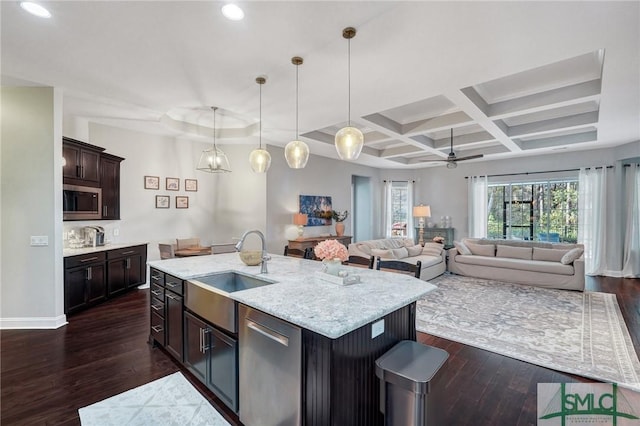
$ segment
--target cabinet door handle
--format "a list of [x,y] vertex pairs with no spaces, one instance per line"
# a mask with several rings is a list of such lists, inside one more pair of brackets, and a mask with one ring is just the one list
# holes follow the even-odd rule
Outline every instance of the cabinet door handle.
[[92,267],[88,267],[87,270],[87,274],[86,278],[87,280],[91,280],[92,278]]
[[152,290],[151,289],[151,293],[156,296],[160,296],[161,294],[161,292],[160,291]]
[[167,292],[166,297],[173,300],[179,300],[179,298],[172,295],[173,294],[168,293]]
[[131,260],[132,259],[128,258],[126,260],[126,269],[130,269],[131,267]]
[[153,309],[157,311],[161,311],[162,309],[162,307],[158,306],[152,304],[151,307]]
[[104,206],[103,207],[103,216],[107,216],[108,207],[106,205]]
[[81,169],[80,165],[76,165],[76,177],[81,177]]
[[157,333],[162,332],[160,331],[164,331],[163,330],[162,326],[152,326],[151,329]]
[[150,278],[154,281],[156,281],[156,282],[161,280],[161,277],[157,276],[153,276]]
[[199,351],[202,353],[204,353],[203,348],[204,344],[203,343],[203,329],[201,328],[199,328]]
[[97,257],[91,257],[89,258],[81,259],[80,262],[82,262],[82,263],[91,261],[96,260],[99,258]]
[[171,282],[167,282],[164,284],[172,288],[178,287],[178,284],[176,283]]
[[211,333],[211,329],[207,328],[203,329],[201,328],[199,329],[200,333],[200,352],[204,354],[208,350],[212,348],[214,346],[210,344],[208,346],[207,344],[207,335]]
[[122,252],[121,255],[127,255],[131,254],[136,253],[136,250],[129,250],[131,251]]

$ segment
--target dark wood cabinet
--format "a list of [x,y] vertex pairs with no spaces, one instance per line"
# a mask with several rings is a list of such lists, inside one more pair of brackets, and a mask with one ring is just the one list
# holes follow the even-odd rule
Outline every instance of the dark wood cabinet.
[[212,325],[186,310],[184,316],[184,364],[196,377],[210,389],[230,408],[236,413],[238,409],[238,372],[237,368],[238,356],[237,348],[238,344],[236,339],[225,334]]
[[[183,299],[182,295],[165,288],[165,349],[182,363],[183,360]],[[167,278],[165,278],[165,283],[167,282]]]
[[109,154],[102,153],[100,161],[100,179],[102,191],[102,219],[116,220],[120,219],[120,163],[125,159]]
[[64,261],[65,269],[64,274],[65,314],[69,315],[104,301],[109,298],[117,295],[146,282],[146,260],[147,256],[146,245],[139,245],[120,249],[100,251],[84,255],[66,257]]
[[84,309],[94,304],[104,301],[107,296],[106,276],[105,265],[105,257],[104,253],[98,253],[72,257],[65,259],[65,273],[64,277],[65,297],[65,314],[70,314]]
[[156,343],[163,347],[165,346],[165,302],[164,273],[152,268],[150,271],[150,331],[149,341],[154,347]]
[[100,153],[105,149],[63,136],[63,155],[65,163],[63,167],[63,184],[80,185],[98,187],[100,186]]

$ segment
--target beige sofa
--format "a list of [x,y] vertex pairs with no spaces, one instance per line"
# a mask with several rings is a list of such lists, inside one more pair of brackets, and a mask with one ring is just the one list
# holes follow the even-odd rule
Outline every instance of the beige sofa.
[[584,259],[582,255],[585,247],[581,244],[564,244],[516,240],[468,239],[464,239],[460,242],[454,242],[455,247],[450,249],[448,253],[448,270],[452,273],[462,275],[528,285],[550,288],[584,291],[585,279]]
[[446,271],[446,252],[441,244],[431,243],[426,243],[424,247],[417,244],[410,238],[389,238],[350,243],[348,247],[349,257],[356,256],[366,259],[370,259],[372,255],[377,258],[379,256],[384,260],[398,260],[416,265],[418,261],[421,261],[421,269],[420,278],[426,281],[434,278],[442,274]]

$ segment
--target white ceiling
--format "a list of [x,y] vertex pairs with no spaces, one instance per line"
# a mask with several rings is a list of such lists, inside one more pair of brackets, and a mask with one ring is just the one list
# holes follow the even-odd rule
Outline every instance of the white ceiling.
[[101,123],[191,139],[211,138],[212,105],[219,107],[216,125],[221,143],[257,144],[259,105],[257,76],[267,76],[262,91],[263,142],[283,146],[295,137],[295,69],[290,57],[303,56],[304,64],[300,66],[299,132],[315,154],[338,158],[332,146],[335,131],[347,122],[347,43],[341,29],[351,25],[359,31],[351,43],[351,120],[365,132],[365,148],[357,162],[377,167],[412,168],[441,165],[449,152],[450,129],[454,128],[454,150],[461,156],[483,154],[485,159],[552,153],[554,149],[580,150],[614,146],[640,140],[640,2],[496,2],[270,1],[238,2],[247,14],[242,22],[227,21],[219,12],[222,2],[202,1],[115,2],[109,1],[42,1],[54,16],[44,20],[25,13],[16,1],[1,1],[1,66],[3,86],[21,81],[64,88],[64,114]]

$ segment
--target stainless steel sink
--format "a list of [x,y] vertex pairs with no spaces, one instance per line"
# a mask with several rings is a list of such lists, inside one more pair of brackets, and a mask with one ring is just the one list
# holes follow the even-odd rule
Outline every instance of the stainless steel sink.
[[187,280],[185,294],[185,307],[206,320],[233,333],[238,333],[237,304],[233,299],[228,297],[230,293],[243,290],[251,289],[275,283],[275,281],[234,272],[223,272]]

